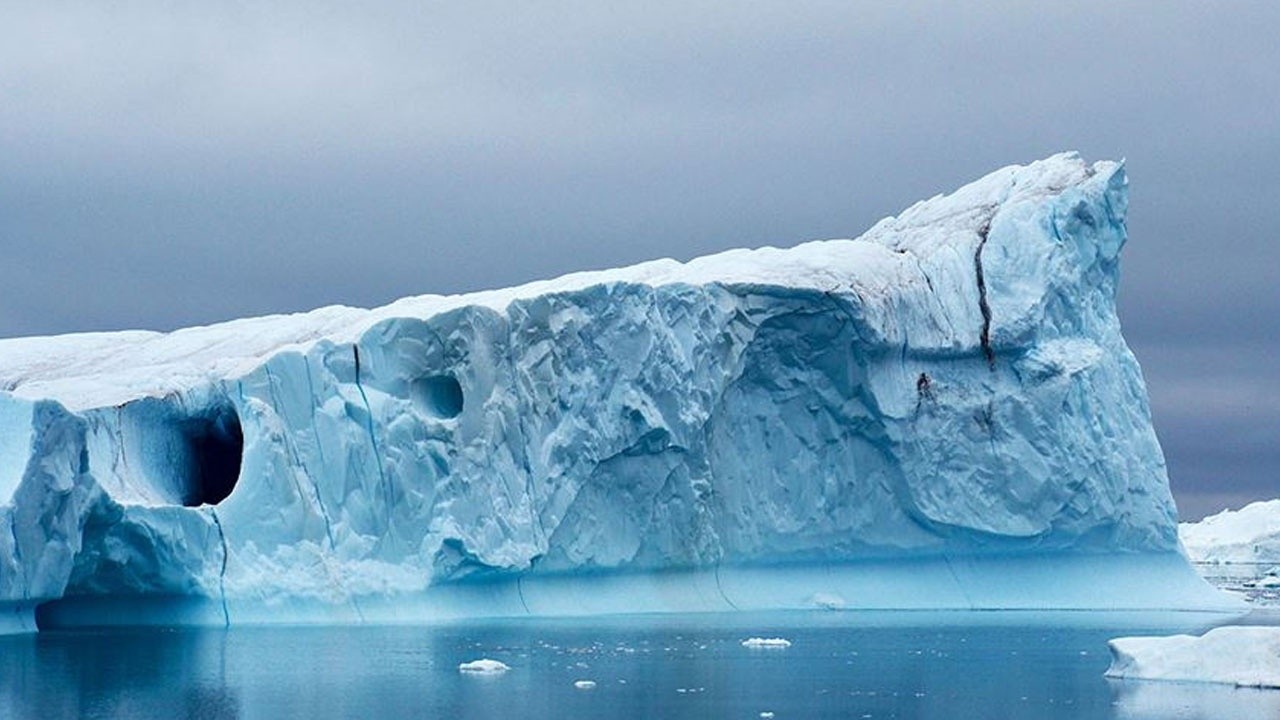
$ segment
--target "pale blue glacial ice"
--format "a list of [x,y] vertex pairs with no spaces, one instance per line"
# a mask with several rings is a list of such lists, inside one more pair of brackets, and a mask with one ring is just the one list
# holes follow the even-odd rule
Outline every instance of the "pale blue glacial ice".
[[1175,512],[1139,366],[1121,336],[1115,306],[1119,253],[1126,239],[1127,182],[1122,165],[1063,154],[1022,167],[1005,167],[951,194],[920,202],[857,238],[723,253],[682,263],[666,260],[470,295],[413,297],[373,310],[337,307],[161,333],[136,331],[0,340],[0,603],[8,630],[31,628],[36,605],[51,622],[298,622],[421,621],[460,616],[795,608],[1135,608],[1231,610],[1237,604],[1198,580],[1179,551]]

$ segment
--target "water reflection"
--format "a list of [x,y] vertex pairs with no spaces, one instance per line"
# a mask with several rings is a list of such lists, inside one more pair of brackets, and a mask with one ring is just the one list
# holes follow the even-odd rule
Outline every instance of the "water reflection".
[[1242,720],[1248,718],[1267,720],[1280,718],[1280,691],[1206,684],[1129,681],[1109,681],[1112,686],[1117,709],[1116,716],[1117,720],[1166,720],[1170,718],[1193,720]]
[[[652,718],[755,717],[773,711],[777,717],[1018,718],[1280,718],[1280,692],[1240,691],[1224,687],[1111,682],[1101,678],[1109,660],[1104,641],[1117,634],[1191,629],[1186,627],[1100,627],[1078,619],[1027,622],[1027,618],[929,618],[909,615],[828,614],[823,616],[683,617],[581,621],[530,621],[437,627],[327,628],[249,628],[230,630],[67,632],[0,638],[0,717],[31,718],[120,717],[264,718],[389,717]],[[513,668],[497,678],[459,675],[457,664],[482,657],[501,659]],[[786,636],[794,645],[782,651],[751,651],[740,646],[741,638],[762,634]],[[595,689],[582,691],[572,684],[581,678],[596,681]]]
[[5,638],[0,653],[0,674],[8,688],[0,702],[0,716],[20,718],[132,717],[184,717],[217,720],[241,717],[241,701],[226,673],[227,632],[170,632],[154,631],[52,633]]

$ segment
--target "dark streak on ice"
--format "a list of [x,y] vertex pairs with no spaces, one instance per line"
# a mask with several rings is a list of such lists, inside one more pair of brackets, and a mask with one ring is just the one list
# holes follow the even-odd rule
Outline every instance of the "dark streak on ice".
[[391,498],[386,476],[378,446],[373,421],[373,415],[368,398],[361,382],[360,371],[360,359],[358,346],[353,344],[354,371],[355,383],[364,405],[366,412],[366,423],[372,451],[378,470],[381,490],[383,497],[383,508],[392,508]]
[[228,559],[228,548],[224,531],[216,512],[216,509],[210,508],[210,513],[213,521],[218,530],[222,549],[222,557],[219,581],[222,610],[224,617],[224,626],[230,628],[229,614],[226,600],[225,587],[225,577]]
[[988,239],[991,221],[989,219],[978,231],[980,239],[975,252],[975,269],[980,311],[982,316],[982,325],[980,337],[981,348],[991,370],[995,370],[995,355],[990,342],[991,311],[987,300],[986,289],[982,259],[982,251]]

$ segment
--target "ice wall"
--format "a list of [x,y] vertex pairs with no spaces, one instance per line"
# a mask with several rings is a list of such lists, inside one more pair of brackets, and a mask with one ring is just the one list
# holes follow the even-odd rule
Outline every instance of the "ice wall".
[[1121,165],[1064,154],[1023,167],[1009,167],[881,222],[861,238],[729,252],[682,263],[666,260],[487,293],[409,298],[373,311],[338,307],[159,334],[134,332],[0,340],[0,601],[9,603],[12,626],[27,626],[38,603],[46,622],[107,622],[132,607],[139,616],[193,622],[424,619],[445,615],[829,606],[1210,608],[1231,604],[1195,578],[1177,552],[1175,515],[1138,365],[1121,337],[1114,306],[1120,249],[1125,241],[1126,181]]

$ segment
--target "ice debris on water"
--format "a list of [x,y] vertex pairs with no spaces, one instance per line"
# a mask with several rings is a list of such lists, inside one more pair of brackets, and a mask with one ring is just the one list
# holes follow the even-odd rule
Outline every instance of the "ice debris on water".
[[753,637],[742,641],[741,646],[748,648],[766,648],[783,649],[791,647],[792,643],[788,640],[780,637],[767,638],[759,637]]
[[476,660],[462,663],[458,666],[458,670],[463,673],[474,674],[500,674],[510,670],[510,667],[503,662],[486,658]]
[[574,682],[574,687],[580,690],[591,690],[597,687],[596,681],[583,679],[584,680],[578,680]]
[[825,592],[818,592],[811,596],[810,601],[812,605],[818,608],[830,610],[838,610],[842,609],[846,606],[846,602],[844,598],[838,594]]

